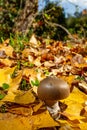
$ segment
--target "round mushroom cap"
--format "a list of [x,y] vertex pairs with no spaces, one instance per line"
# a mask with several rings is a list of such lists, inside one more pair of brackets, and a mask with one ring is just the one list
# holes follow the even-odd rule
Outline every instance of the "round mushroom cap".
[[41,100],[45,101],[46,100],[60,100],[65,98],[69,96],[70,92],[70,89],[68,84],[66,84],[68,83],[63,80],[59,78],[55,77],[48,77],[46,78],[41,81],[37,90],[38,96]]

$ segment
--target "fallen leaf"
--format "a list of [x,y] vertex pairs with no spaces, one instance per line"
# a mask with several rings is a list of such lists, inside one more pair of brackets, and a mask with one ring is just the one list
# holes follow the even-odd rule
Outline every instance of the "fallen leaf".
[[13,60],[7,59],[0,59],[0,62],[4,64],[9,67],[11,67],[15,62]]
[[12,81],[11,75],[14,71],[15,67],[12,68],[8,67],[3,68],[5,69],[0,69],[0,85],[1,87],[3,83],[5,83],[10,84]]
[[38,42],[34,34],[31,36],[29,43],[30,42],[31,43],[33,47],[38,47]]
[[0,50],[1,50],[5,51],[6,55],[10,57],[13,57],[13,50],[12,46],[8,45],[9,46],[3,46],[3,43],[1,47],[0,45]]
[[47,127],[59,126],[58,122],[54,121],[51,117],[48,111],[46,110],[45,110],[39,114],[34,115],[25,117],[26,116],[20,116],[12,114],[7,113],[3,114],[0,114],[0,126],[3,130],[7,130],[7,129],[11,130],[15,130],[16,127],[16,130],[36,130],[40,128]]
[[86,95],[80,91],[78,90],[80,89],[74,88],[72,92],[69,97],[64,100],[62,100],[67,106],[67,110],[66,108],[65,112],[67,116],[69,120],[70,118],[69,123],[70,123],[74,125],[74,124],[73,120],[77,120],[79,123],[77,124],[80,124],[81,121],[84,117],[81,116],[80,113],[83,107],[83,103],[87,100],[87,95]]

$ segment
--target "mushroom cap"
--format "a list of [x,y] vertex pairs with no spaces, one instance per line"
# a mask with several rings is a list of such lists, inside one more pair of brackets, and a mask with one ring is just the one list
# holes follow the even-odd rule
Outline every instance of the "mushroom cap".
[[63,80],[59,78],[55,77],[48,77],[46,78],[41,81],[37,90],[38,96],[40,99],[44,101],[49,100],[60,100],[65,98],[69,96],[70,92],[70,89],[68,84],[66,84],[68,83]]

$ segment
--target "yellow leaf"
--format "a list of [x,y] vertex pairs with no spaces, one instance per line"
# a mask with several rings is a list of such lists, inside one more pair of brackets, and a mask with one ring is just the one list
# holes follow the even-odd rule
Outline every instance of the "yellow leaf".
[[0,69],[0,85],[1,87],[3,83],[5,83],[10,84],[12,81],[11,75],[14,71],[15,67],[11,68],[7,67],[3,69]]
[[26,77],[34,75],[32,76],[35,77],[36,77],[36,73],[37,74],[34,68],[32,69],[24,68],[23,71],[23,75],[28,76]]
[[39,57],[35,59],[34,62],[35,66],[40,67],[41,65],[41,60],[40,62],[41,58],[42,57],[37,56]]
[[45,108],[44,111],[39,114],[37,113],[36,115],[30,116],[25,116],[27,117],[23,116],[19,116],[14,114],[7,113],[3,114],[0,114],[0,128],[2,128],[2,130],[16,130],[14,129],[19,130],[36,130],[40,128],[46,127],[50,127],[59,126],[59,123],[58,123],[52,119],[49,113]]
[[80,130],[87,130],[87,119],[85,123],[81,123],[79,124]]
[[76,67],[81,68],[87,67],[87,63],[83,63],[79,64],[75,64]]
[[8,107],[8,112],[19,115],[24,116],[29,116],[33,114],[33,112],[32,107],[28,107],[27,109],[27,107],[23,107],[19,105],[19,107],[18,105],[15,109],[14,107],[9,109]]
[[16,90],[16,92],[9,91],[7,95],[6,95],[2,101],[4,102],[7,101],[16,103],[21,104],[26,104],[33,103],[35,101],[35,97],[32,92],[31,90],[24,92],[25,91]]
[[75,79],[75,75],[70,75],[68,76],[63,76],[62,78],[66,81],[71,85],[71,84],[74,80]]
[[31,122],[29,117],[23,117],[11,114],[0,114],[0,128],[3,130],[16,130],[14,129],[19,130],[33,130],[32,127]]
[[3,43],[0,47],[0,51],[1,50],[5,51],[6,55],[12,57],[13,57],[13,49],[10,45],[6,46],[3,45]]
[[8,92],[6,96],[4,97],[2,101],[6,101],[15,102],[15,99],[16,95],[19,91],[18,92],[19,82],[20,84],[22,77],[22,75],[21,70],[20,72],[17,77],[16,77],[12,79],[11,78],[11,82],[9,84]]
[[32,94],[32,90],[31,90],[24,92],[20,91],[20,93],[18,93],[15,97],[14,102],[20,104],[26,104],[33,103],[35,101],[35,97],[33,93]]
[[38,42],[34,34],[31,36],[29,43],[30,42],[31,43],[33,47],[38,47]]
[[22,58],[26,58],[27,56],[27,59],[30,54],[30,50],[27,48],[23,50],[22,53]]
[[40,102],[40,103],[34,106],[33,109],[34,113],[35,111],[36,113],[43,104],[43,102]]
[[79,90],[80,89],[74,88],[72,92],[69,97],[61,101],[64,102],[67,106],[67,107],[65,111],[63,112],[64,114],[68,119],[64,120],[59,120],[59,121],[62,127],[63,126],[66,124],[70,126],[75,130],[79,130],[81,126],[81,130],[87,130],[83,127],[82,129],[82,127],[86,122],[87,119],[85,118],[87,117],[81,116],[81,111],[83,107],[83,105],[87,100],[87,95],[86,95]]
[[80,116],[80,113],[83,107],[84,102],[87,100],[87,95],[86,95],[80,91],[76,88],[75,87],[69,97],[64,100],[63,100],[66,105],[67,103],[68,108],[67,106],[67,109],[64,111],[69,114],[68,118],[72,120],[77,119],[81,119],[84,117]]
[[1,62],[6,65],[10,67],[14,62],[13,60],[7,59],[0,59]]
[[16,92],[16,90],[17,90],[22,79],[22,71],[20,71],[16,77],[12,79],[12,83],[11,81],[10,86],[8,92]]
[[[34,128],[37,128],[50,127],[59,126],[59,123],[58,123],[52,119],[52,118],[47,110],[45,110],[45,111],[41,113],[34,116],[32,116],[32,120],[33,124],[32,124]],[[38,129],[36,129],[36,130],[37,130]]]

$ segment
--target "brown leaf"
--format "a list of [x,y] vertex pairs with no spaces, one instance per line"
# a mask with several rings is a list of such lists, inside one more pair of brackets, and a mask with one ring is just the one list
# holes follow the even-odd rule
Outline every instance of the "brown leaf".
[[3,43],[1,47],[0,45],[0,50],[5,52],[5,54],[9,57],[13,57],[13,49],[10,45],[6,46],[3,46]]
[[33,114],[33,111],[31,106],[30,108],[28,107],[29,108],[20,106],[16,108],[11,108],[7,110],[10,114],[11,113],[18,115],[25,116],[29,116]]

